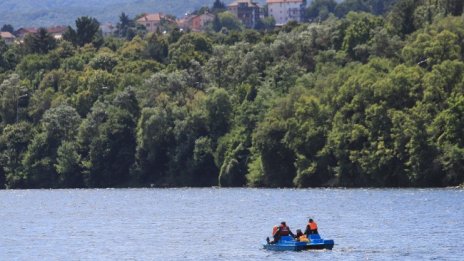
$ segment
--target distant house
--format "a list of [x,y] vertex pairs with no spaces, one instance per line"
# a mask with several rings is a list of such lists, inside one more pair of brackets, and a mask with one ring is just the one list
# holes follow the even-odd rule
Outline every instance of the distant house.
[[[46,28],[47,32],[53,36],[56,40],[61,40],[68,27],[63,25],[59,25],[61,26],[54,26]],[[15,34],[18,38],[22,40],[26,35],[30,34],[34,34],[38,32],[38,28],[21,28],[17,30],[16,29]]]
[[15,41],[16,37],[12,34],[9,32],[0,32],[0,38],[4,40],[7,45],[13,44]]
[[238,0],[228,5],[228,10],[233,14],[248,28],[254,28],[260,18],[260,8],[257,3],[254,2],[250,0]]
[[116,27],[114,26],[110,23],[108,23],[100,25],[100,29],[102,33],[103,37],[106,37],[114,35],[115,30],[116,32]]
[[190,15],[183,18],[177,21],[178,26],[182,29],[186,30],[190,30],[194,32],[199,32],[204,30],[207,23],[208,23],[214,20],[214,15],[210,13],[203,13],[205,14],[197,15]]
[[191,20],[191,30],[195,32],[198,32],[203,30],[206,24],[213,21],[214,19],[214,15],[209,13],[205,13],[200,15],[194,16]]
[[148,32],[155,32],[161,29],[163,25],[163,21],[170,23],[175,23],[170,18],[165,15],[161,13],[155,13],[153,14],[147,14],[140,18],[136,21],[137,23],[142,25],[145,26]]
[[302,22],[303,20],[304,11],[306,4],[306,0],[267,0],[268,10],[268,15],[273,17],[276,21],[276,25],[283,25],[291,21]]
[[68,27],[63,25],[61,26],[55,26],[47,28],[47,32],[51,34],[56,40],[61,40]]
[[37,33],[37,28],[18,28],[20,29],[16,30],[14,34],[15,34],[17,38],[23,39],[26,35],[31,34]]
[[191,29],[191,19],[195,16],[193,15],[187,15],[181,18],[176,20],[177,25],[179,28],[184,30]]

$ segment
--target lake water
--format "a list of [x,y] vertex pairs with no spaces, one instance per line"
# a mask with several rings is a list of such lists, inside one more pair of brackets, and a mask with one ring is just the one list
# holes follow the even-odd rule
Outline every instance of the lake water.
[[[32,190],[0,191],[0,260],[264,260],[301,260],[305,259],[336,260],[464,260],[464,190],[452,189],[315,189],[301,190],[279,189],[208,189],[118,189],[96,190]],[[317,221],[322,237],[335,240],[335,248],[331,251],[273,252],[262,249],[262,244],[266,236],[270,236],[272,226],[284,219],[293,231],[304,227],[309,216]]]

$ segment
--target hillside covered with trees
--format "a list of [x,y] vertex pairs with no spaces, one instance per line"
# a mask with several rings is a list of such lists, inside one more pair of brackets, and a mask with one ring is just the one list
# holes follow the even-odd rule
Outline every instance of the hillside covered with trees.
[[217,33],[212,29],[204,33],[183,32],[174,29],[166,34],[135,35],[132,39],[102,38],[98,31],[98,21],[84,16],[77,20],[75,30],[68,31],[63,41],[57,42],[44,29],[30,36],[20,45],[0,45],[0,183],[10,188],[138,187],[205,186],[300,187],[338,186],[361,187],[455,186],[464,183],[464,21],[462,0],[399,0],[378,15],[371,4],[368,10],[350,9],[336,16],[332,0],[316,0],[307,8],[314,22],[302,24],[291,23],[279,29],[258,31],[240,27],[228,28],[225,22]]
[[[77,1],[73,0],[62,0],[58,1],[54,0],[2,0],[0,3],[0,24],[12,24],[15,28],[24,27],[32,27],[62,25],[66,25],[73,24],[76,17],[85,16],[89,16],[97,18],[101,23],[116,22],[120,13],[123,12],[132,16],[143,13],[161,12],[181,17],[187,12],[190,12],[200,7],[210,5],[213,0],[81,0]],[[233,2],[233,0],[224,0],[223,2],[227,4]],[[256,2],[263,4],[266,0],[257,0]]]

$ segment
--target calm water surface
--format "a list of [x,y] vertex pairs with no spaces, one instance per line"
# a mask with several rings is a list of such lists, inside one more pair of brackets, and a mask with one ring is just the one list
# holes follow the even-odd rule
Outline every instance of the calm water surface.
[[[140,189],[76,190],[34,190],[0,191],[0,260],[264,260],[300,260],[313,258],[325,260],[464,260],[464,190],[450,189],[401,190],[393,189],[358,189],[273,190],[267,189],[209,189]],[[285,219],[291,229],[304,228],[308,217],[312,217],[318,222],[319,231],[324,238],[335,240],[336,244],[333,251],[273,252],[262,249],[262,242],[271,232],[272,226]]]

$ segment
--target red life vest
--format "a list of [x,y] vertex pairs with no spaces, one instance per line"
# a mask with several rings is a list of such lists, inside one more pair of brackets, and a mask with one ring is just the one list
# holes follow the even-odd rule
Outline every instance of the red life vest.
[[316,223],[313,221],[314,222],[309,222],[308,225],[311,231],[312,230],[313,232],[313,230],[317,230],[317,228],[318,228]]
[[288,236],[289,234],[289,230],[288,226],[282,226],[281,224],[280,229],[280,235],[283,236]]

